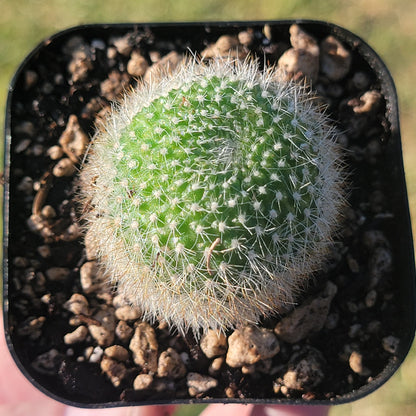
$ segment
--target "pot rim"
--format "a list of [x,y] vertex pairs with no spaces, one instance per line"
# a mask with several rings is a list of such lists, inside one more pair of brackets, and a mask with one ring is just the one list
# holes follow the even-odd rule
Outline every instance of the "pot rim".
[[[390,379],[405,359],[412,344],[416,326],[415,300],[416,296],[413,242],[405,179],[400,135],[399,114],[397,94],[393,79],[388,69],[380,57],[363,39],[339,25],[320,20],[306,19],[284,19],[282,20],[234,21],[133,23],[92,23],[73,26],[57,32],[42,41],[29,52],[18,67],[10,82],[6,105],[4,161],[3,228],[3,310],[5,337],[10,352],[18,368],[34,386],[48,396],[66,405],[84,408],[96,409],[127,406],[175,404],[208,404],[217,403],[307,405],[317,406],[345,404],[362,398],[373,392]],[[407,321],[409,329],[407,337],[402,343],[397,359],[389,361],[385,368],[371,381],[358,389],[339,397],[330,400],[274,399],[180,399],[137,402],[114,401],[101,403],[87,403],[74,401],[65,397],[61,397],[47,389],[32,376],[21,362],[14,348],[9,327],[8,273],[9,219],[10,213],[9,204],[10,188],[9,190],[11,131],[11,106],[12,98],[17,81],[27,65],[42,48],[63,37],[88,30],[127,30],[133,28],[165,28],[213,26],[222,29],[261,26],[266,24],[275,25],[290,25],[295,23],[307,27],[324,28],[342,42],[357,51],[373,70],[379,81],[386,100],[386,116],[390,121],[391,139],[397,148],[400,185],[402,192],[401,200],[403,215],[403,229],[406,233],[403,239],[406,243],[406,257],[409,261],[409,275],[414,277],[408,283]]]

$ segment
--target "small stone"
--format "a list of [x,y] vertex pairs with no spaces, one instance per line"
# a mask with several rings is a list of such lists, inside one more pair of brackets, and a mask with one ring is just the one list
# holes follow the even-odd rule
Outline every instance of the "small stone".
[[183,378],[186,374],[186,368],[180,356],[174,348],[169,348],[161,353],[159,358],[158,363],[157,373],[159,377],[166,377],[176,379]]
[[127,33],[127,34],[121,37],[111,39],[113,45],[114,45],[118,53],[127,57],[130,53],[132,49],[132,37],[131,33]]
[[52,219],[56,217],[56,212],[54,208],[53,207],[49,205],[46,205],[42,208],[41,213],[42,217],[46,219]]
[[98,291],[102,289],[102,287],[106,285],[107,280],[103,274],[96,261],[86,261],[80,269],[80,280],[83,291],[87,294],[93,293]]
[[36,357],[34,361],[30,364],[38,373],[48,375],[56,376],[59,368],[62,362],[62,353],[61,355],[57,349],[52,349]]
[[47,258],[51,256],[51,250],[49,245],[40,245],[42,246],[38,246],[37,251],[42,258]]
[[229,337],[228,342],[229,346],[226,358],[226,363],[231,367],[241,367],[244,365],[250,365],[264,359],[271,358],[279,352],[280,348],[278,340],[271,330],[264,328],[259,328],[252,326],[246,326],[241,329],[235,330]]
[[104,350],[104,354],[108,357],[120,362],[127,361],[129,357],[129,353],[125,347],[118,345],[113,345],[109,347],[108,347]]
[[31,177],[27,176],[24,176],[17,186],[17,190],[21,192],[24,192],[25,194],[30,195],[33,193],[33,180]]
[[114,70],[109,73],[108,78],[101,82],[100,87],[101,96],[105,97],[109,101],[114,101],[120,98],[123,93],[127,90],[129,83],[129,75],[125,73],[121,73],[116,70]]
[[133,386],[134,390],[144,390],[150,388],[150,387],[153,382],[153,376],[149,374],[139,374],[135,379],[133,383]]
[[115,333],[119,340],[123,342],[123,343],[128,342],[131,338],[134,331],[125,321],[119,321],[115,330]]
[[240,44],[247,47],[249,46],[253,43],[254,39],[254,34],[253,30],[249,30],[239,32],[238,35],[238,40]]
[[76,172],[76,168],[73,162],[68,158],[64,158],[60,160],[59,160],[57,164],[54,167],[52,171],[53,175],[57,177],[62,177],[66,176],[67,177],[71,176]]
[[57,145],[54,145],[47,150],[47,155],[53,160],[57,160],[63,157],[64,153],[64,152],[61,146]]
[[222,333],[217,331],[212,330],[208,330],[203,336],[200,343],[200,346],[205,355],[209,358],[212,358],[226,353],[227,347],[227,340],[226,336]]
[[47,319],[43,316],[38,317],[30,317],[21,323],[17,329],[18,336],[22,336],[28,337],[33,340],[38,339],[42,334],[42,328],[46,320]]
[[188,391],[190,396],[194,397],[201,394],[206,392],[211,389],[217,387],[218,381],[214,378],[209,376],[205,376],[197,373],[192,372],[187,375],[187,381]]
[[352,59],[351,54],[334,36],[329,36],[321,42],[320,49],[320,64],[321,70],[327,77],[330,81],[338,81],[344,78],[348,73],[350,71]]
[[70,115],[65,129],[61,135],[59,139],[59,143],[62,147],[63,151],[66,153],[73,163],[77,163],[83,155],[88,145],[89,141],[88,137],[81,127],[81,126],[76,115]]
[[277,335],[284,341],[290,343],[296,343],[312,334],[313,333],[321,330],[325,324],[332,301],[337,292],[337,286],[328,280],[326,287],[321,293],[314,297],[305,301],[302,305],[295,309],[288,315],[281,320],[276,326],[274,330]]
[[136,320],[141,317],[142,313],[140,309],[138,307],[127,305],[117,308],[115,312],[117,319],[121,320],[126,321]]
[[368,377],[371,373],[371,371],[363,365],[363,358],[362,354],[356,351],[353,351],[350,356],[349,361],[350,368],[356,373],[362,376]]
[[76,240],[82,236],[82,230],[79,224],[77,223],[73,223],[65,230],[61,236],[62,240],[66,242],[70,242]]
[[356,104],[355,100],[349,101],[352,105],[354,113],[358,114],[362,114],[373,113],[377,111],[380,105],[382,98],[381,92],[376,91],[367,91],[359,98],[359,102]]
[[134,334],[130,342],[129,347],[133,354],[133,359],[136,364],[140,366],[141,368],[153,373],[157,373],[158,364],[157,360],[158,356],[158,343],[154,329],[146,322],[142,322],[136,326]]
[[94,347],[96,348],[92,348],[92,350],[88,355],[87,357],[88,361],[92,363],[96,363],[100,362],[104,353],[103,349],[99,346]]
[[399,349],[400,343],[400,339],[394,336],[390,335],[391,336],[384,337],[382,340],[382,345],[384,350],[392,354],[397,354]]
[[172,73],[178,66],[183,60],[183,56],[179,54],[174,50],[163,57],[155,63],[148,68],[144,77],[144,80],[148,82],[151,80],[156,80],[160,77],[162,73]]
[[91,335],[97,342],[101,347],[106,347],[112,344],[114,340],[115,334],[115,322],[114,309],[103,305],[102,309],[99,310],[92,318],[101,324],[90,324],[88,327]]
[[127,72],[132,76],[136,77],[140,77],[144,75],[149,65],[146,59],[137,51],[133,51],[131,55],[131,57],[127,65]]
[[220,356],[220,357],[215,358],[211,363],[208,370],[208,373],[212,376],[216,375],[221,369],[225,361],[225,357],[224,356]]
[[24,74],[25,83],[25,87],[26,89],[30,89],[32,87],[37,83],[38,79],[38,75],[35,71],[31,70],[26,70]]
[[377,292],[374,290],[370,290],[372,291],[368,292],[365,298],[365,304],[367,308],[371,308],[375,306],[377,299]]
[[288,369],[283,378],[284,387],[285,386],[290,389],[303,391],[312,389],[319,385],[324,380],[325,376],[324,370],[325,364],[325,360],[321,353],[314,348],[307,346],[300,351],[295,353],[289,360]]
[[15,154],[19,154],[23,152],[28,148],[32,141],[30,140],[32,139],[23,139],[18,143],[14,149]]
[[368,88],[371,82],[368,74],[364,72],[360,71],[359,71],[355,73],[352,79],[352,82],[355,88],[359,90],[364,90]]
[[83,342],[86,338],[88,334],[88,328],[84,326],[80,326],[73,331],[74,332],[69,333],[64,336],[64,343],[68,345],[72,345],[76,343]]
[[393,262],[393,256],[390,247],[378,247],[373,250],[370,256],[369,262],[368,264],[369,268],[369,272],[371,279],[370,284],[371,288],[376,287],[379,282],[382,278],[384,276],[391,271],[392,266]]
[[64,308],[72,313],[76,315],[89,315],[89,306],[88,301],[85,296],[81,295],[83,294],[74,293],[68,301],[64,303]]
[[93,67],[91,52],[85,44],[79,44],[77,48],[72,51],[72,58],[68,66],[68,70],[70,73],[72,78],[72,82],[78,82],[86,80],[88,73]]
[[303,77],[309,79],[313,82],[317,80],[319,69],[319,48],[315,39],[300,28],[297,24],[293,24],[289,29],[290,35],[290,40],[292,47],[283,53],[278,62],[278,67],[282,69],[286,75],[285,78],[290,79],[292,78],[296,80]]
[[118,361],[108,357],[104,356],[101,361],[100,366],[102,370],[109,378],[112,383],[115,387],[119,387],[125,377],[127,373],[126,366],[122,363]]
[[52,267],[48,269],[47,269],[45,273],[47,278],[52,281],[57,282],[57,281],[61,282],[67,279],[70,273],[70,269],[63,267]]
[[209,46],[201,52],[201,56],[206,59],[209,58],[232,58],[243,59],[247,54],[247,53],[239,42],[238,38],[235,36],[227,35],[223,35],[219,37],[215,43]]

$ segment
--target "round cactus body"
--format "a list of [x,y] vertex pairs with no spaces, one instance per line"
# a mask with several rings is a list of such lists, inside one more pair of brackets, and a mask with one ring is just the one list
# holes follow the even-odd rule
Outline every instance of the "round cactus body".
[[298,294],[305,286],[308,277],[322,265],[334,232],[338,226],[343,199],[343,178],[335,132],[305,89],[295,84],[281,81],[274,70],[259,72],[256,62],[215,61],[208,66],[190,62],[171,75],[167,75],[137,89],[113,112],[102,131],[97,134],[82,173],[81,195],[91,208],[86,218],[88,232],[98,250],[98,258],[112,280],[131,302],[141,307],[147,319],[165,319],[183,332],[234,327],[247,322],[256,323],[262,317],[281,311],[294,302]]

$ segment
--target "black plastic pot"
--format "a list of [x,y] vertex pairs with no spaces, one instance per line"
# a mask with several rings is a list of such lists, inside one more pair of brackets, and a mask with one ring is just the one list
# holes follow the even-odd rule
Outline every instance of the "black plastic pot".
[[[415,276],[413,246],[401,147],[397,98],[393,81],[386,67],[374,51],[361,39],[342,28],[328,23],[301,20],[297,21],[170,24],[141,24],[89,25],[72,28],[54,35],[35,48],[22,63],[11,82],[7,105],[5,139],[4,244],[4,317],[7,342],[18,367],[35,386],[53,398],[70,405],[95,408],[116,406],[170,403],[224,402],[290,404],[340,404],[358,399],[372,392],[389,379],[403,361],[411,345],[415,329]],[[97,364],[79,362],[63,349],[62,336],[69,330],[67,310],[61,315],[63,299],[61,294],[77,285],[79,269],[85,260],[81,241],[59,242],[45,239],[53,250],[47,264],[37,248],[46,242],[28,229],[27,222],[36,193],[24,185],[24,178],[28,176],[39,183],[38,187],[52,187],[47,197],[49,205],[56,206],[62,221],[54,225],[59,228],[69,215],[68,208],[62,201],[71,197],[72,179],[60,179],[51,185],[43,174],[55,164],[46,155],[46,148],[56,144],[70,114],[77,114],[83,127],[88,134],[94,133],[89,114],[81,115],[87,96],[98,88],[97,84],[85,82],[82,86],[70,80],[63,50],[68,41],[80,35],[88,44],[95,44],[95,68],[90,70],[101,82],[106,76],[98,63],[103,57],[102,45],[109,44],[110,39],[131,32],[135,41],[164,55],[172,50],[199,52],[223,34],[234,35],[249,28],[253,30],[256,51],[264,51],[259,60],[276,58],[289,46],[289,26],[295,22],[319,41],[332,34],[349,49],[353,57],[352,69],[342,82],[341,88],[347,89],[357,71],[368,75],[370,85],[382,94],[382,109],[375,117],[376,132],[347,132],[352,165],[351,205],[363,218],[350,220],[358,225],[352,228],[346,238],[351,244],[349,253],[340,253],[339,265],[329,271],[329,278],[336,276],[339,291],[332,307],[339,318],[339,328],[308,339],[305,343],[320,347],[325,354],[327,371],[332,376],[325,385],[329,389],[272,394],[258,382],[255,393],[244,390],[244,380],[236,397],[229,398],[218,389],[196,398],[187,396],[186,385],[179,383],[177,389],[159,394],[147,394],[113,388]],[[386,290],[374,309],[369,306],[360,314],[361,303],[357,294],[369,289],[371,253],[359,251],[355,241],[361,239],[367,230],[381,230],[393,255],[394,264],[383,269],[380,285]],[[371,349],[373,333],[366,334],[370,322],[377,322],[385,338],[391,333],[399,343],[386,348],[372,365],[371,377],[354,373],[345,362],[340,363],[336,340],[342,338],[344,345],[357,343]],[[373,212],[363,202],[374,186],[384,195],[379,212]],[[58,349],[50,370],[33,366],[34,358],[53,348]],[[70,272],[62,279],[52,279],[44,272],[49,266],[69,268]],[[345,332],[354,325],[362,325],[360,340]],[[125,71],[127,60],[119,55],[115,64],[119,72]],[[345,109],[349,106],[332,92],[332,102]],[[345,128],[342,121],[354,115],[338,112],[340,128]],[[357,270],[347,261],[352,257],[361,261]],[[334,379],[341,386],[337,392],[330,389]],[[72,349],[73,357],[83,355],[75,345]],[[367,314],[365,325],[355,319]],[[359,98],[361,92],[356,88],[356,96],[348,96],[349,100]],[[226,371],[235,378],[238,371]],[[45,326],[39,317],[48,317]],[[380,344],[374,344],[375,349],[380,350]],[[267,37],[263,34],[267,23]],[[370,138],[379,138],[371,143]]]

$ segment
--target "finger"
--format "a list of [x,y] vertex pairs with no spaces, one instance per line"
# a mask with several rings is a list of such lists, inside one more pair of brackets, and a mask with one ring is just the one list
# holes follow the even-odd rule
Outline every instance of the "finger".
[[121,407],[106,409],[87,409],[83,408],[67,407],[65,412],[63,416],[169,416],[173,414],[176,408],[177,407],[172,405],[168,406],[158,405],[160,406],[151,406],[129,407]]
[[312,405],[304,406],[290,405],[286,405],[266,406],[260,405],[262,406],[254,406],[253,411],[250,416],[327,416],[329,411],[329,406],[318,406]]

